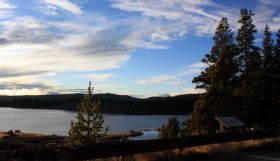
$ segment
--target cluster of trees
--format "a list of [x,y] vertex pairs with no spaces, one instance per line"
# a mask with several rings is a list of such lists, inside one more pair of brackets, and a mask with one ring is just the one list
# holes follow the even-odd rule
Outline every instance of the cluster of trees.
[[193,133],[199,134],[206,133],[214,133],[217,128],[217,123],[213,118],[218,115],[224,116],[229,115],[234,115],[239,117],[248,125],[252,127],[267,128],[277,128],[280,124],[280,29],[276,34],[276,41],[272,38],[273,36],[268,25],[265,26],[264,33],[262,41],[262,45],[257,46],[255,43],[255,35],[257,31],[253,21],[254,12],[246,9],[241,9],[239,22],[240,26],[237,32],[237,36],[235,37],[229,26],[227,18],[222,18],[217,27],[213,38],[214,44],[210,52],[201,60],[209,66],[197,76],[193,78],[193,83],[196,83],[196,88],[200,88],[205,89],[205,93],[201,94],[194,105],[194,110],[192,113],[192,117],[187,123],[188,129]]

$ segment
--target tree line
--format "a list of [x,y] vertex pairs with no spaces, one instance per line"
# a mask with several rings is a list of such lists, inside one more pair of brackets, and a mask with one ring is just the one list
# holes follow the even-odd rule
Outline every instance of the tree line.
[[256,27],[253,22],[254,13],[250,10],[246,9],[241,9],[239,23],[240,26],[235,37],[228,23],[228,19],[224,17],[220,20],[213,37],[214,43],[209,53],[201,60],[209,66],[197,76],[193,78],[193,83],[196,83],[196,88],[204,89],[206,92],[200,95],[194,105],[194,109],[191,119],[187,121],[188,130],[193,133],[200,134],[215,133],[218,127],[214,117],[217,116],[237,116],[250,127],[265,128],[280,128],[280,28],[273,39],[272,33],[268,24],[265,26],[261,46],[256,45],[256,40],[255,35],[257,32]]
[[[101,110],[103,113],[116,114],[146,115],[160,114],[165,115],[190,114],[193,110],[193,105],[197,98],[198,98],[198,94],[189,94],[176,96],[164,97],[136,98],[124,95],[111,94],[107,93],[108,94],[94,94],[94,97],[99,100],[100,100],[102,108]],[[61,94],[57,95],[19,96],[0,96],[0,106],[3,107],[27,108],[38,109],[55,109],[71,111],[77,111],[77,105],[80,101],[85,95],[83,94]]]

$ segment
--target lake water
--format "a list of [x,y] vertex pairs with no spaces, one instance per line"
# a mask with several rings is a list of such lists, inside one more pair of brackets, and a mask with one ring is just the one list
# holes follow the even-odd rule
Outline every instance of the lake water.
[[[76,113],[67,111],[59,110],[52,110],[30,109],[4,108],[0,108],[0,131],[7,131],[11,129],[19,129],[24,132],[40,133],[44,134],[48,134],[67,135],[70,125],[70,121],[75,119]],[[109,126],[109,133],[122,132],[126,132],[133,129],[134,131],[149,129],[153,130],[161,127],[163,123],[167,123],[168,119],[172,115],[118,115],[104,114],[105,126]],[[191,116],[185,115],[175,115],[180,122]],[[150,138],[154,138],[157,134],[151,131],[152,132],[145,132],[145,136]]]

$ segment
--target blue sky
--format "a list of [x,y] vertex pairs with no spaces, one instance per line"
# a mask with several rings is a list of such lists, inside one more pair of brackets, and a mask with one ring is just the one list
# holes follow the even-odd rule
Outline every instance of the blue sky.
[[125,94],[140,97],[144,97],[164,95],[173,95],[191,93],[198,93],[203,91],[194,89],[195,85],[191,83],[192,78],[205,68],[205,64],[199,63],[203,56],[210,51],[212,43],[212,37],[218,22],[223,16],[228,18],[234,33],[238,28],[239,8],[247,8],[255,11],[254,22],[259,32],[256,36],[256,43],[260,45],[262,30],[267,22],[274,33],[280,28],[280,0],[140,0],[4,0],[0,0],[0,95],[21,95],[82,92],[87,86],[89,81],[93,82],[96,93],[108,93]]

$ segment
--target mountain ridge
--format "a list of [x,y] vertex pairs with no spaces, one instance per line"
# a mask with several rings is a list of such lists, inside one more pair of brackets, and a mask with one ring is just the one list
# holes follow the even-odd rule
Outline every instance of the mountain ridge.
[[[109,93],[103,94],[94,94],[94,98],[95,98],[101,101],[101,108],[103,113],[120,114],[150,115],[159,114],[189,114],[193,109],[193,105],[199,94],[189,94],[174,96],[162,97],[137,98],[127,95],[121,95]],[[0,106],[3,107],[27,108],[38,109],[56,109],[70,111],[77,111],[77,105],[80,101],[83,98],[84,94],[76,93],[78,94],[64,94],[46,95],[12,96],[0,96]]]

